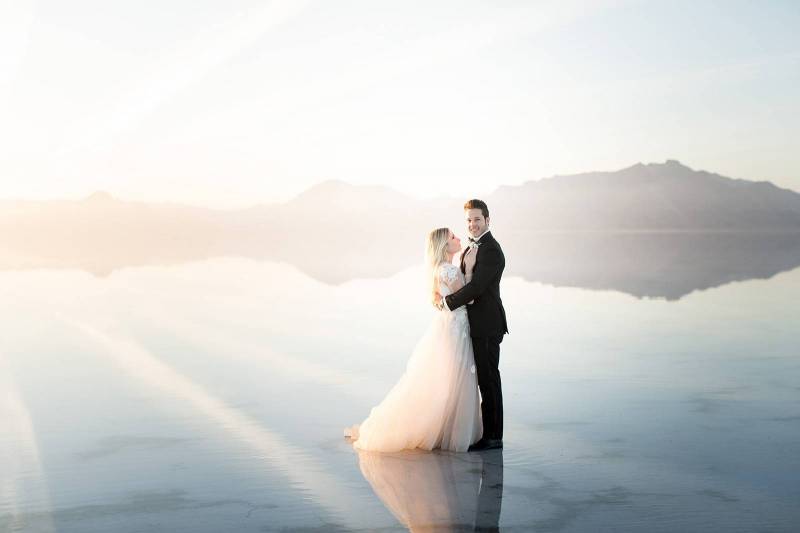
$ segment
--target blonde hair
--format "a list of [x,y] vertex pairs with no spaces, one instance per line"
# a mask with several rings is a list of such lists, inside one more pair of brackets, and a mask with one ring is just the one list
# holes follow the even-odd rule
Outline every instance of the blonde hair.
[[429,273],[429,279],[431,279],[431,300],[432,304],[436,305],[436,296],[439,290],[439,266],[444,262],[448,262],[447,249],[447,244],[449,240],[451,231],[446,227],[432,230],[428,235],[426,251],[426,261]]

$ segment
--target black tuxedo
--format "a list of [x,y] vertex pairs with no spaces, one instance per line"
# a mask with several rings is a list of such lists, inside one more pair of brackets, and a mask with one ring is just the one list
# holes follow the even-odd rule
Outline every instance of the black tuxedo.
[[[481,392],[482,402],[481,407],[485,438],[502,439],[503,429],[502,391],[499,369],[499,350],[504,334],[508,332],[506,317],[500,296],[499,285],[505,265],[505,258],[499,244],[488,231],[480,239],[471,281],[458,291],[445,297],[445,302],[448,308],[453,310],[474,300],[467,308],[469,320],[479,387]],[[461,255],[461,271],[465,272],[464,253]]]

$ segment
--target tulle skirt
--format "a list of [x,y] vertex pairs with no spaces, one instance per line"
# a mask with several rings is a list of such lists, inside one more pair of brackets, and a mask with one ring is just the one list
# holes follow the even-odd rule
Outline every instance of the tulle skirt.
[[480,409],[480,399],[474,362],[474,358],[466,311],[463,307],[454,312],[444,311],[435,314],[429,327],[414,349],[403,375],[380,403],[372,409],[368,417],[360,424],[345,429],[345,435],[353,439],[353,445],[360,450],[390,452],[417,448],[428,450],[437,448],[453,451],[464,451],[481,437],[483,430]]

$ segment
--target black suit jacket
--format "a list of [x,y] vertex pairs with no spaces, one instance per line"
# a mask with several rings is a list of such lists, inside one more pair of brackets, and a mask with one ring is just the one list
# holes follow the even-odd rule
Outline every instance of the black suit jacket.
[[[473,274],[471,281],[458,291],[444,298],[449,309],[453,310],[474,300],[473,304],[467,306],[470,328],[472,337],[483,337],[498,336],[508,333],[506,317],[500,296],[499,285],[505,265],[505,259],[500,245],[489,232],[480,238]],[[464,253],[461,257],[461,270],[465,273],[464,260]]]

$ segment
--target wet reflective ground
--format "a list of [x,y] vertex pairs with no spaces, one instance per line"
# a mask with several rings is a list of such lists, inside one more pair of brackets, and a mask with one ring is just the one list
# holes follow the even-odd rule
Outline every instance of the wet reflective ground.
[[[511,332],[502,344],[501,359],[506,415],[505,450],[480,454],[406,453],[385,455],[356,453],[341,436],[343,427],[361,420],[394,382],[429,318],[422,268],[408,267],[375,279],[354,278],[327,285],[290,263],[227,257],[117,268],[102,276],[69,267],[3,270],[0,274],[0,531],[233,531],[468,530],[497,527],[511,531],[796,531],[800,525],[800,271],[792,260],[775,262],[776,254],[753,255],[747,269],[700,261],[694,278],[690,262],[659,271],[655,265],[620,260],[611,274],[581,266],[555,277],[535,256],[527,266],[511,266],[502,286]],[[637,272],[634,291],[618,280],[623,271]]]

